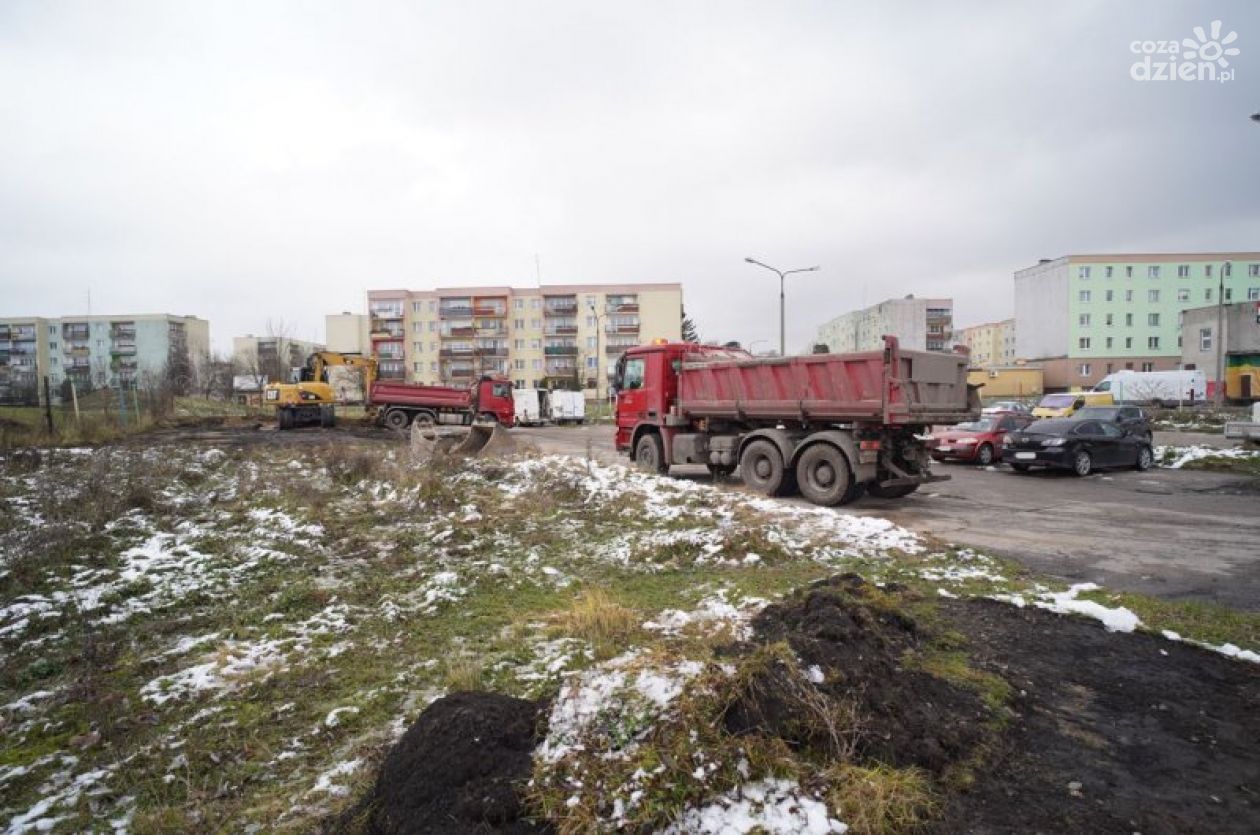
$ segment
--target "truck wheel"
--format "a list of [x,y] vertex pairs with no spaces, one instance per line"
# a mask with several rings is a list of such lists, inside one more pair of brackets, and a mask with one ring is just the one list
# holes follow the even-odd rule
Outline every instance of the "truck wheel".
[[293,428],[293,417],[289,409],[280,409],[277,413],[277,421],[278,429],[283,430],[287,430]]
[[867,491],[873,496],[880,498],[894,499],[904,497],[916,491],[921,486],[917,484],[905,485],[899,485],[887,487],[882,487],[876,482],[872,482],[867,487]]
[[410,422],[410,417],[407,412],[399,409],[391,409],[384,415],[383,422],[386,427],[395,430],[402,430],[406,428]]
[[816,443],[805,450],[797,461],[796,476],[802,495],[812,503],[822,506],[834,506],[843,502],[853,480],[845,457],[839,449],[826,443]]
[[436,415],[429,411],[421,411],[416,413],[413,419],[413,423],[422,427],[430,427],[436,425],[438,421]]
[[335,415],[334,408],[330,405],[320,407],[320,426],[324,428],[331,428],[335,426]]
[[653,432],[642,435],[636,444],[634,459],[636,464],[643,469],[658,474],[663,474],[667,472],[668,466],[664,460],[663,445],[659,436]]
[[769,496],[780,496],[790,494],[796,488],[795,480],[787,470],[778,448],[769,440],[757,439],[748,444],[740,458],[740,475],[746,485]]

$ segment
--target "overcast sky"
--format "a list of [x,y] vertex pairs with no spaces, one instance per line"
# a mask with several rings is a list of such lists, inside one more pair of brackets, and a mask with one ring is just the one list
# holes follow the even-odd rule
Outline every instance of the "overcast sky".
[[[821,265],[821,273],[788,279],[788,347],[804,348],[819,323],[852,308],[908,293],[953,297],[958,325],[1012,315],[1012,270],[1072,252],[1260,249],[1260,125],[1247,118],[1260,109],[1260,3],[1107,3],[575,2],[61,2],[4,0],[0,5],[0,315],[63,315],[92,313],[170,312],[208,317],[216,346],[282,319],[298,338],[322,338],[324,313],[363,309],[368,288],[534,283],[537,254],[544,283],[677,281],[705,339],[777,342],[777,277],[742,262],[749,255],[783,268]],[[1133,40],[1179,40],[1216,18],[1237,35],[1230,82],[1138,82],[1130,78]]]

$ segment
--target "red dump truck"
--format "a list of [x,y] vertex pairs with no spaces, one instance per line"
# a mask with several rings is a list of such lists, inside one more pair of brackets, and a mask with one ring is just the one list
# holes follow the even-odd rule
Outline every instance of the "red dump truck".
[[931,425],[978,418],[981,404],[976,390],[967,384],[967,354],[901,350],[895,337],[886,337],[883,351],[757,359],[742,351],[685,343],[662,343],[631,348],[616,364],[616,447],[644,468],[664,473],[674,464],[702,464],[718,475],[738,471],[746,485],[772,496],[799,492],[815,504],[830,506],[852,502],[865,491],[877,497],[898,498],[913,492],[920,484],[950,478],[931,474],[927,435]]
[[471,424],[473,420],[492,421],[511,427],[516,421],[511,382],[503,377],[484,376],[469,388],[430,386],[377,380],[371,387],[368,402],[369,414],[374,414],[376,421],[392,429],[405,429],[415,420],[423,425],[448,424]]

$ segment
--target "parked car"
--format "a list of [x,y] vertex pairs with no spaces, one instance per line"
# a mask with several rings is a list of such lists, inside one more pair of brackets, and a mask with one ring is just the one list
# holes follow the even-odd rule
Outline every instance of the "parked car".
[[1086,406],[1097,406],[1114,405],[1114,401],[1110,392],[1068,392],[1068,393],[1046,394],[1032,411],[1033,416],[1039,418],[1061,418],[1068,417]]
[[1003,461],[1011,465],[1016,472],[1025,473],[1033,466],[1073,470],[1078,476],[1084,476],[1096,469],[1107,467],[1133,467],[1140,471],[1153,465],[1153,452],[1149,442],[1112,422],[1074,417],[1070,419],[1050,419],[1037,421],[1003,439]]
[[1007,413],[1025,415],[1031,415],[1032,409],[1027,404],[1017,401],[998,401],[983,408],[981,413],[984,415]]
[[1112,422],[1140,437],[1149,444],[1152,439],[1152,428],[1149,420],[1140,407],[1132,406],[1087,406],[1077,412],[1074,417],[1083,419],[1087,418]]
[[978,420],[960,423],[948,429],[931,435],[938,443],[930,452],[937,461],[949,460],[972,461],[984,467],[1001,459],[1004,436],[1029,424],[1033,419],[1029,416],[1010,414],[995,414],[982,417]]

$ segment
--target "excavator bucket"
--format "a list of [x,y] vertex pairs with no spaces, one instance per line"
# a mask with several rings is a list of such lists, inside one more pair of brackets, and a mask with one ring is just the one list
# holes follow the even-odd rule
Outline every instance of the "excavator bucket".
[[448,455],[479,458],[512,455],[517,449],[517,444],[509,432],[497,423],[476,423],[468,428],[443,428],[413,424],[411,442],[411,448],[420,458],[427,459]]

